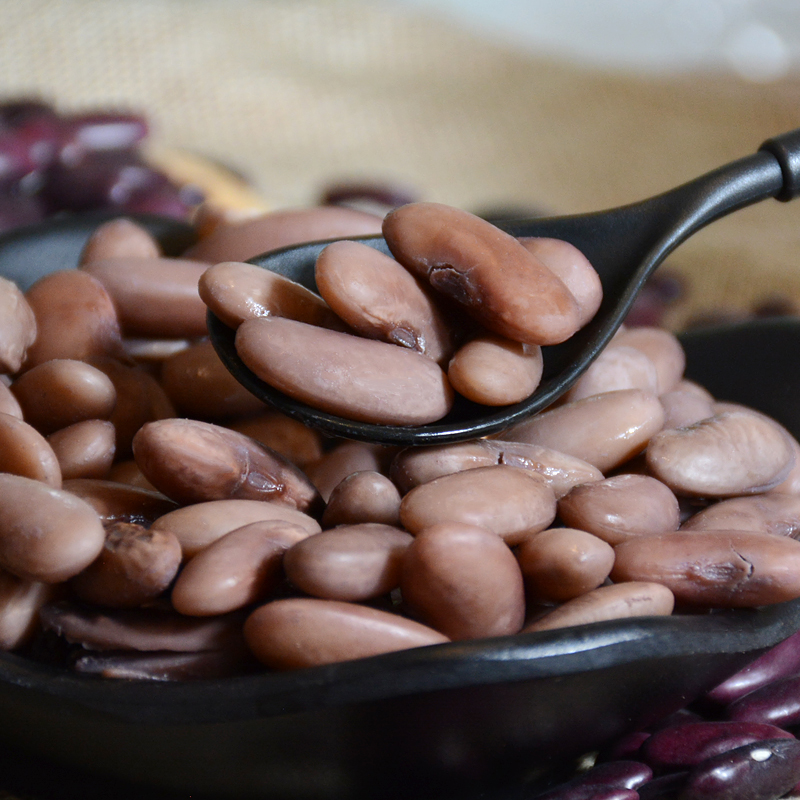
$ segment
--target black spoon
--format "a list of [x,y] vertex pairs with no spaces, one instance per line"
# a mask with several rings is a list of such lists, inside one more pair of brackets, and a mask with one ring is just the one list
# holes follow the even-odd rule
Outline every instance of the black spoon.
[[[447,417],[433,424],[413,427],[387,426],[354,421],[321,411],[291,398],[260,380],[238,357],[234,344],[234,331],[209,312],[208,327],[215,348],[228,369],[249,391],[288,415],[332,435],[392,445],[444,444],[497,433],[544,409],[570,388],[615,333],[649,276],[678,245],[707,224],[738,209],[770,197],[790,201],[800,189],[800,129],[766,141],[757,153],[729,164],[656,197],[616,209],[584,215],[505,222],[499,226],[514,236],[541,236],[567,240],[583,252],[601,276],[605,300],[591,323],[562,345],[544,348],[544,376],[536,392],[521,403],[494,409],[460,399]],[[328,242],[315,242],[278,250],[253,258],[251,262],[315,289],[314,272],[316,257]],[[361,242],[389,254],[383,237],[357,237]]]

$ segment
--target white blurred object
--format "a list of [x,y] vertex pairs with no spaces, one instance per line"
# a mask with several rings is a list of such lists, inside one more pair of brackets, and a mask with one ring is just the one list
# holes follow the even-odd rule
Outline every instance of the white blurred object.
[[631,71],[680,72],[703,70],[733,72],[750,81],[768,82],[800,70],[800,0],[391,0],[397,5],[403,5],[454,18],[470,28],[542,55],[559,57],[590,65]]

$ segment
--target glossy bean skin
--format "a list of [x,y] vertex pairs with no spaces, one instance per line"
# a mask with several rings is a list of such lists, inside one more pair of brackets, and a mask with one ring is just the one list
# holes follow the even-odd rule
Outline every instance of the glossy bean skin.
[[0,413],[0,472],[23,476],[43,483],[54,488],[60,488],[62,484],[62,475],[56,454],[45,438],[33,427],[17,417]]
[[24,295],[13,282],[4,278],[0,278],[0,373],[11,374],[18,372],[23,364],[28,348],[34,343],[37,333],[36,318]]
[[81,599],[102,606],[113,608],[132,608],[153,600],[163,593],[177,574],[181,561],[181,549],[177,538],[169,533],[148,530],[139,524],[119,522],[108,525],[104,546],[99,556],[85,569],[70,581],[70,586]]
[[554,528],[533,535],[525,539],[519,546],[516,554],[528,592],[537,598],[562,602],[572,599],[599,587],[609,575],[614,562],[614,550],[607,542],[585,531],[568,528]]
[[800,541],[745,531],[677,531],[669,533],[634,537],[616,546],[616,560],[610,577],[615,581],[644,580],[658,581],[669,587],[683,604],[712,607],[748,607],[780,602],[800,596]]
[[723,412],[687,428],[666,430],[654,436],[647,448],[647,465],[654,475],[680,494],[710,497],[722,497],[766,491],[784,480],[794,463],[794,452],[790,437],[777,425],[762,415],[746,411],[733,410]]
[[401,496],[395,485],[387,477],[376,471],[353,472],[337,485],[331,493],[321,519],[323,526],[327,528],[345,524],[372,523],[379,523],[387,525],[399,525]]
[[643,450],[651,439],[663,427],[664,413],[656,395],[636,389],[630,389],[596,395],[546,411],[502,434],[503,438],[540,445],[560,451],[588,462],[604,473],[622,464]]
[[632,580],[624,583],[602,586],[567,602],[522,628],[523,633],[555,629],[612,619],[621,619],[639,616],[668,615],[672,613],[675,599],[670,589],[659,583]]
[[682,346],[676,336],[666,329],[654,327],[644,326],[640,327],[626,327],[613,341],[613,347],[632,347],[644,353],[655,366],[658,380],[656,393],[660,395],[675,390],[682,379],[685,368],[686,358]]
[[77,270],[67,270],[52,273],[38,280],[26,293],[26,298],[36,318],[37,334],[35,341],[27,350],[26,368],[54,359],[72,359],[83,361],[95,357],[120,355],[122,351],[120,325],[112,299],[101,283],[87,273]]
[[297,587],[309,595],[324,599],[347,601],[362,601],[388,594],[400,584],[401,565],[404,554],[413,539],[409,534],[393,526],[374,523],[362,523],[340,526],[309,537],[291,547],[284,556],[284,568],[288,579]]
[[24,580],[0,568],[0,650],[14,650],[28,642],[35,634],[38,629],[38,611],[53,598],[56,590],[52,585],[37,581]]
[[81,266],[91,262],[111,258],[127,257],[144,258],[158,258],[161,254],[160,248],[157,242],[146,229],[129,219],[123,217],[106,222],[97,227],[87,241],[81,253],[79,262]]
[[660,395],[660,400],[664,409],[665,414],[664,429],[687,427],[710,417],[714,414],[712,401],[694,392],[676,389]]
[[126,335],[156,337],[192,338],[206,335],[207,331],[205,320],[206,308],[198,293],[198,281],[208,265],[204,263],[185,259],[119,257],[94,261],[84,264],[81,269],[94,277],[105,287],[115,304],[122,330]]
[[[362,339],[348,334],[307,325],[297,321],[273,317],[264,317],[246,322],[238,328],[235,348],[245,364],[261,379],[292,397],[320,409],[352,419],[383,424],[417,425],[435,421],[445,416],[452,406],[453,392],[442,370],[436,363],[412,350],[373,340]],[[320,371],[319,364],[325,364],[325,369]]]
[[283,575],[282,564],[284,554],[288,548],[309,536],[308,531],[292,523],[276,520],[268,520],[249,524],[225,534],[189,560],[181,572],[171,594],[172,605],[179,613],[195,616],[207,616],[223,614],[263,600],[277,587]]
[[800,445],[794,437],[791,437],[795,459],[795,463],[784,480],[769,491],[775,493],[795,495],[800,495]]
[[0,413],[7,414],[21,420],[23,417],[22,410],[16,398],[6,383],[0,381]]
[[633,536],[664,532],[678,529],[680,521],[678,500],[667,486],[654,478],[645,475],[631,474],[621,474],[599,481],[574,487],[567,495],[559,500],[558,509],[559,516],[567,525],[587,531],[609,543],[615,545]]
[[244,633],[248,645],[260,661],[270,667],[280,670],[316,666],[361,658],[410,648],[442,643],[449,640],[444,635],[424,625],[391,613],[351,603],[313,598],[294,598],[273,601],[255,610],[245,622]]
[[100,517],[104,524],[112,524],[118,522],[127,522],[140,524],[146,527],[152,524],[157,518],[178,508],[176,503],[158,492],[127,484],[117,483],[109,480],[83,478],[64,481],[64,489],[88,503]]
[[612,763],[598,764],[586,772],[550,790],[535,796],[535,800],[595,800],[599,798],[616,798],[626,800],[625,792],[634,792],[630,797],[634,800],[639,796],[633,791],[652,778],[653,772],[647,765],[634,761],[619,761]]
[[105,536],[102,524],[97,514],[89,505],[70,493],[52,488],[41,482],[9,474],[0,474],[0,565],[21,579],[49,583],[58,583],[74,576],[94,560],[102,549]]
[[519,566],[510,549],[496,534],[478,526],[461,523],[439,523],[420,532],[406,550],[402,562],[401,590],[404,601],[414,613],[427,624],[454,640],[516,634],[523,625],[525,610],[524,586]]
[[532,473],[512,467],[497,465],[447,475],[416,487],[403,497],[400,509],[402,525],[414,535],[438,523],[455,522],[486,528],[501,537],[510,545],[518,544],[529,534],[545,529],[555,519],[556,503],[554,493],[544,480]]
[[11,389],[19,402],[25,420],[45,435],[78,422],[91,419],[109,419],[117,402],[116,388],[108,376],[98,369],[86,363],[69,359],[54,359],[38,365],[27,371],[13,383]]
[[520,402],[533,393],[541,380],[543,365],[541,348],[536,345],[522,344],[497,335],[483,335],[472,339],[457,350],[448,364],[447,375],[454,389],[468,399],[484,405],[499,406]]
[[772,682],[754,690],[730,704],[725,712],[728,719],[735,721],[774,725],[782,728],[796,725],[800,720],[800,676],[793,675]]
[[62,480],[81,478],[105,478],[109,472],[115,455],[115,432],[113,424],[106,420],[85,420],[61,429],[50,435],[47,440],[57,458],[62,476]]
[[797,538],[800,533],[800,497],[792,494],[767,494],[727,499],[713,504],[695,514],[683,523],[682,530],[742,530],[757,531],[773,535]]
[[326,453],[318,460],[307,465],[304,471],[317,488],[323,498],[327,502],[336,486],[350,474],[360,471],[381,471],[380,448],[363,442],[349,441],[338,445],[332,450]]
[[658,378],[655,365],[646,355],[636,348],[612,344],[605,349],[601,353],[566,394],[565,401],[571,402],[605,392],[629,389],[639,389],[648,393],[657,394]]
[[322,503],[315,488],[301,471],[281,456],[242,434],[206,422],[182,419],[169,419],[144,424],[133,439],[134,457],[145,477],[160,491],[182,505],[213,500],[242,499],[278,501],[304,511]]
[[302,468],[323,458],[323,445],[320,433],[295,420],[276,411],[268,411],[261,414],[229,421],[226,426],[259,442],[263,445],[279,453],[293,463]]
[[577,302],[564,284],[516,240],[489,223],[464,211],[435,203],[412,203],[391,211],[384,219],[383,232],[390,249],[398,261],[437,290],[453,299],[488,330],[519,342],[542,345],[555,344],[566,340],[578,329],[580,317]]

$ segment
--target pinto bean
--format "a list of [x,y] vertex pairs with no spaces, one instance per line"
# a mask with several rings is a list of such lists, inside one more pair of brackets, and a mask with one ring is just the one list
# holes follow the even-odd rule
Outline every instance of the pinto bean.
[[106,477],[110,481],[118,483],[128,484],[139,488],[143,488],[155,492],[155,487],[144,477],[135,461],[131,460],[126,460],[117,462],[113,464]]
[[0,413],[0,472],[23,476],[43,483],[54,488],[61,488],[62,476],[57,457],[48,441],[34,428],[19,418],[9,415]]
[[271,411],[254,416],[229,422],[226,427],[243,434],[259,442],[263,445],[277,452],[301,468],[319,460],[323,455],[322,438],[320,433],[293,419],[275,411]]
[[677,530],[680,523],[679,506],[677,498],[667,486],[654,478],[638,474],[621,474],[596,482],[574,487],[558,504],[558,514],[567,525],[587,531],[613,545],[634,536]]
[[23,413],[18,401],[8,386],[4,383],[0,381],[0,413],[6,414],[23,420]]
[[146,527],[152,524],[157,518],[174,510],[178,507],[176,503],[158,492],[134,486],[101,479],[80,478],[65,481],[64,489],[88,503],[100,517],[104,524],[112,524],[118,522],[138,523]]
[[268,666],[277,669],[301,668],[357,659],[405,649],[442,643],[448,641],[444,635],[424,625],[388,612],[351,603],[313,598],[291,598],[270,602],[255,610],[245,622],[244,633],[246,641],[258,659]]
[[643,326],[639,327],[629,327],[622,331],[613,341],[613,347],[632,347],[644,353],[655,366],[658,379],[656,392],[660,395],[674,390],[682,379],[686,362],[686,357],[679,340],[673,333],[663,328]]
[[0,650],[14,650],[25,644],[34,636],[38,629],[38,612],[44,605],[52,600],[55,594],[55,587],[49,584],[19,578],[7,571],[0,569]]
[[781,427],[762,415],[743,410],[733,410],[720,413],[687,428],[665,430],[653,437],[648,446],[646,457],[648,467],[654,475],[673,489],[675,493],[711,497],[720,497],[761,492],[772,488],[785,479],[794,464],[794,451],[791,440]]
[[556,504],[554,492],[541,477],[528,471],[501,465],[468,470],[441,477],[412,489],[401,501],[400,515],[403,526],[412,533],[416,534],[438,523],[455,522],[483,527],[500,536],[510,545],[518,544],[529,534],[545,529],[555,518]]
[[239,327],[236,336],[236,349],[243,362],[261,379],[292,397],[320,409],[352,419],[382,424],[419,425],[439,420],[451,409],[454,395],[442,370],[436,363],[412,350],[276,317],[265,317],[248,321]]
[[26,421],[45,435],[78,422],[93,419],[108,419],[115,407],[117,399],[116,389],[108,376],[98,369],[84,362],[67,359],[55,359],[40,364],[27,371],[13,383],[11,389],[21,406]]
[[321,519],[323,526],[327,528],[345,524],[370,523],[379,523],[387,525],[399,525],[400,493],[390,479],[376,471],[362,471],[352,473],[339,483],[332,491]]
[[350,474],[360,471],[381,471],[381,461],[382,449],[374,445],[360,442],[348,441],[340,444],[317,460],[306,466],[305,471],[308,477],[317,488],[323,498],[327,502],[335,487]]
[[117,218],[101,224],[91,235],[84,246],[78,263],[82,266],[91,262],[111,258],[127,257],[144,258],[158,258],[161,254],[160,248],[154,237],[145,229],[128,218]]
[[36,319],[33,311],[21,290],[11,281],[0,277],[0,373],[15,373],[19,371],[25,359],[28,348],[34,343],[37,333]]
[[278,501],[304,511],[322,503],[313,485],[300,470],[281,456],[242,434],[206,422],[182,419],[168,419],[144,424],[133,439],[134,456],[145,477],[160,491],[182,505],[212,500],[241,499]]
[[713,504],[695,514],[682,524],[681,530],[740,530],[762,532],[767,534],[797,538],[800,534],[800,497],[788,494],[770,493],[759,495],[727,499]]
[[565,395],[565,401],[570,402],[610,391],[629,389],[640,389],[649,393],[657,394],[658,378],[655,365],[644,353],[633,347],[612,345],[603,351]]
[[712,402],[698,393],[677,389],[663,394],[659,397],[665,412],[664,428],[667,429],[687,427],[710,417],[714,414]]
[[457,301],[466,311],[490,331],[520,342],[543,345],[560,343],[570,337],[579,327],[579,305],[562,281],[515,239],[489,223],[464,211],[435,203],[412,203],[393,210],[384,219],[383,232],[390,249],[399,262],[439,291]]
[[105,420],[85,420],[57,431],[49,436],[47,440],[54,452],[58,461],[63,480],[78,478],[105,478],[110,470],[115,452],[115,432],[113,424]]
[[657,581],[670,588],[681,603],[713,607],[748,607],[780,602],[800,596],[800,542],[787,538],[746,531],[676,531],[671,533],[634,537],[616,546],[616,559],[610,578],[615,581]]
[[769,491],[775,493],[795,495],[800,495],[800,445],[794,437],[790,437],[795,458],[794,465],[790,470],[786,478],[781,482]]

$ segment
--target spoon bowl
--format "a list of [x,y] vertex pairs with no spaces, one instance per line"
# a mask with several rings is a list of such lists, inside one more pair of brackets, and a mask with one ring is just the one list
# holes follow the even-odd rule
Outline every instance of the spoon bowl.
[[[497,226],[516,237],[549,237],[565,240],[578,248],[598,272],[603,286],[604,301],[592,321],[564,344],[543,348],[544,363],[543,378],[535,392],[523,402],[494,409],[459,398],[450,413],[440,421],[426,425],[402,427],[359,422],[321,411],[290,397],[259,379],[240,359],[235,349],[235,332],[209,311],[208,329],[216,351],[231,373],[252,393],[284,413],[330,435],[390,445],[410,446],[457,442],[497,433],[546,408],[567,391],[590,365],[618,329],[648,278],[676,247],[707,224],[738,209],[767,198],[792,199],[800,187],[800,129],[766,141],[757,153],[719,168],[677,188],[644,201],[611,210],[582,215],[503,222]],[[314,269],[317,257],[329,240],[284,248],[250,259],[254,263],[315,290]],[[373,236],[355,239],[391,256],[383,237]]]

